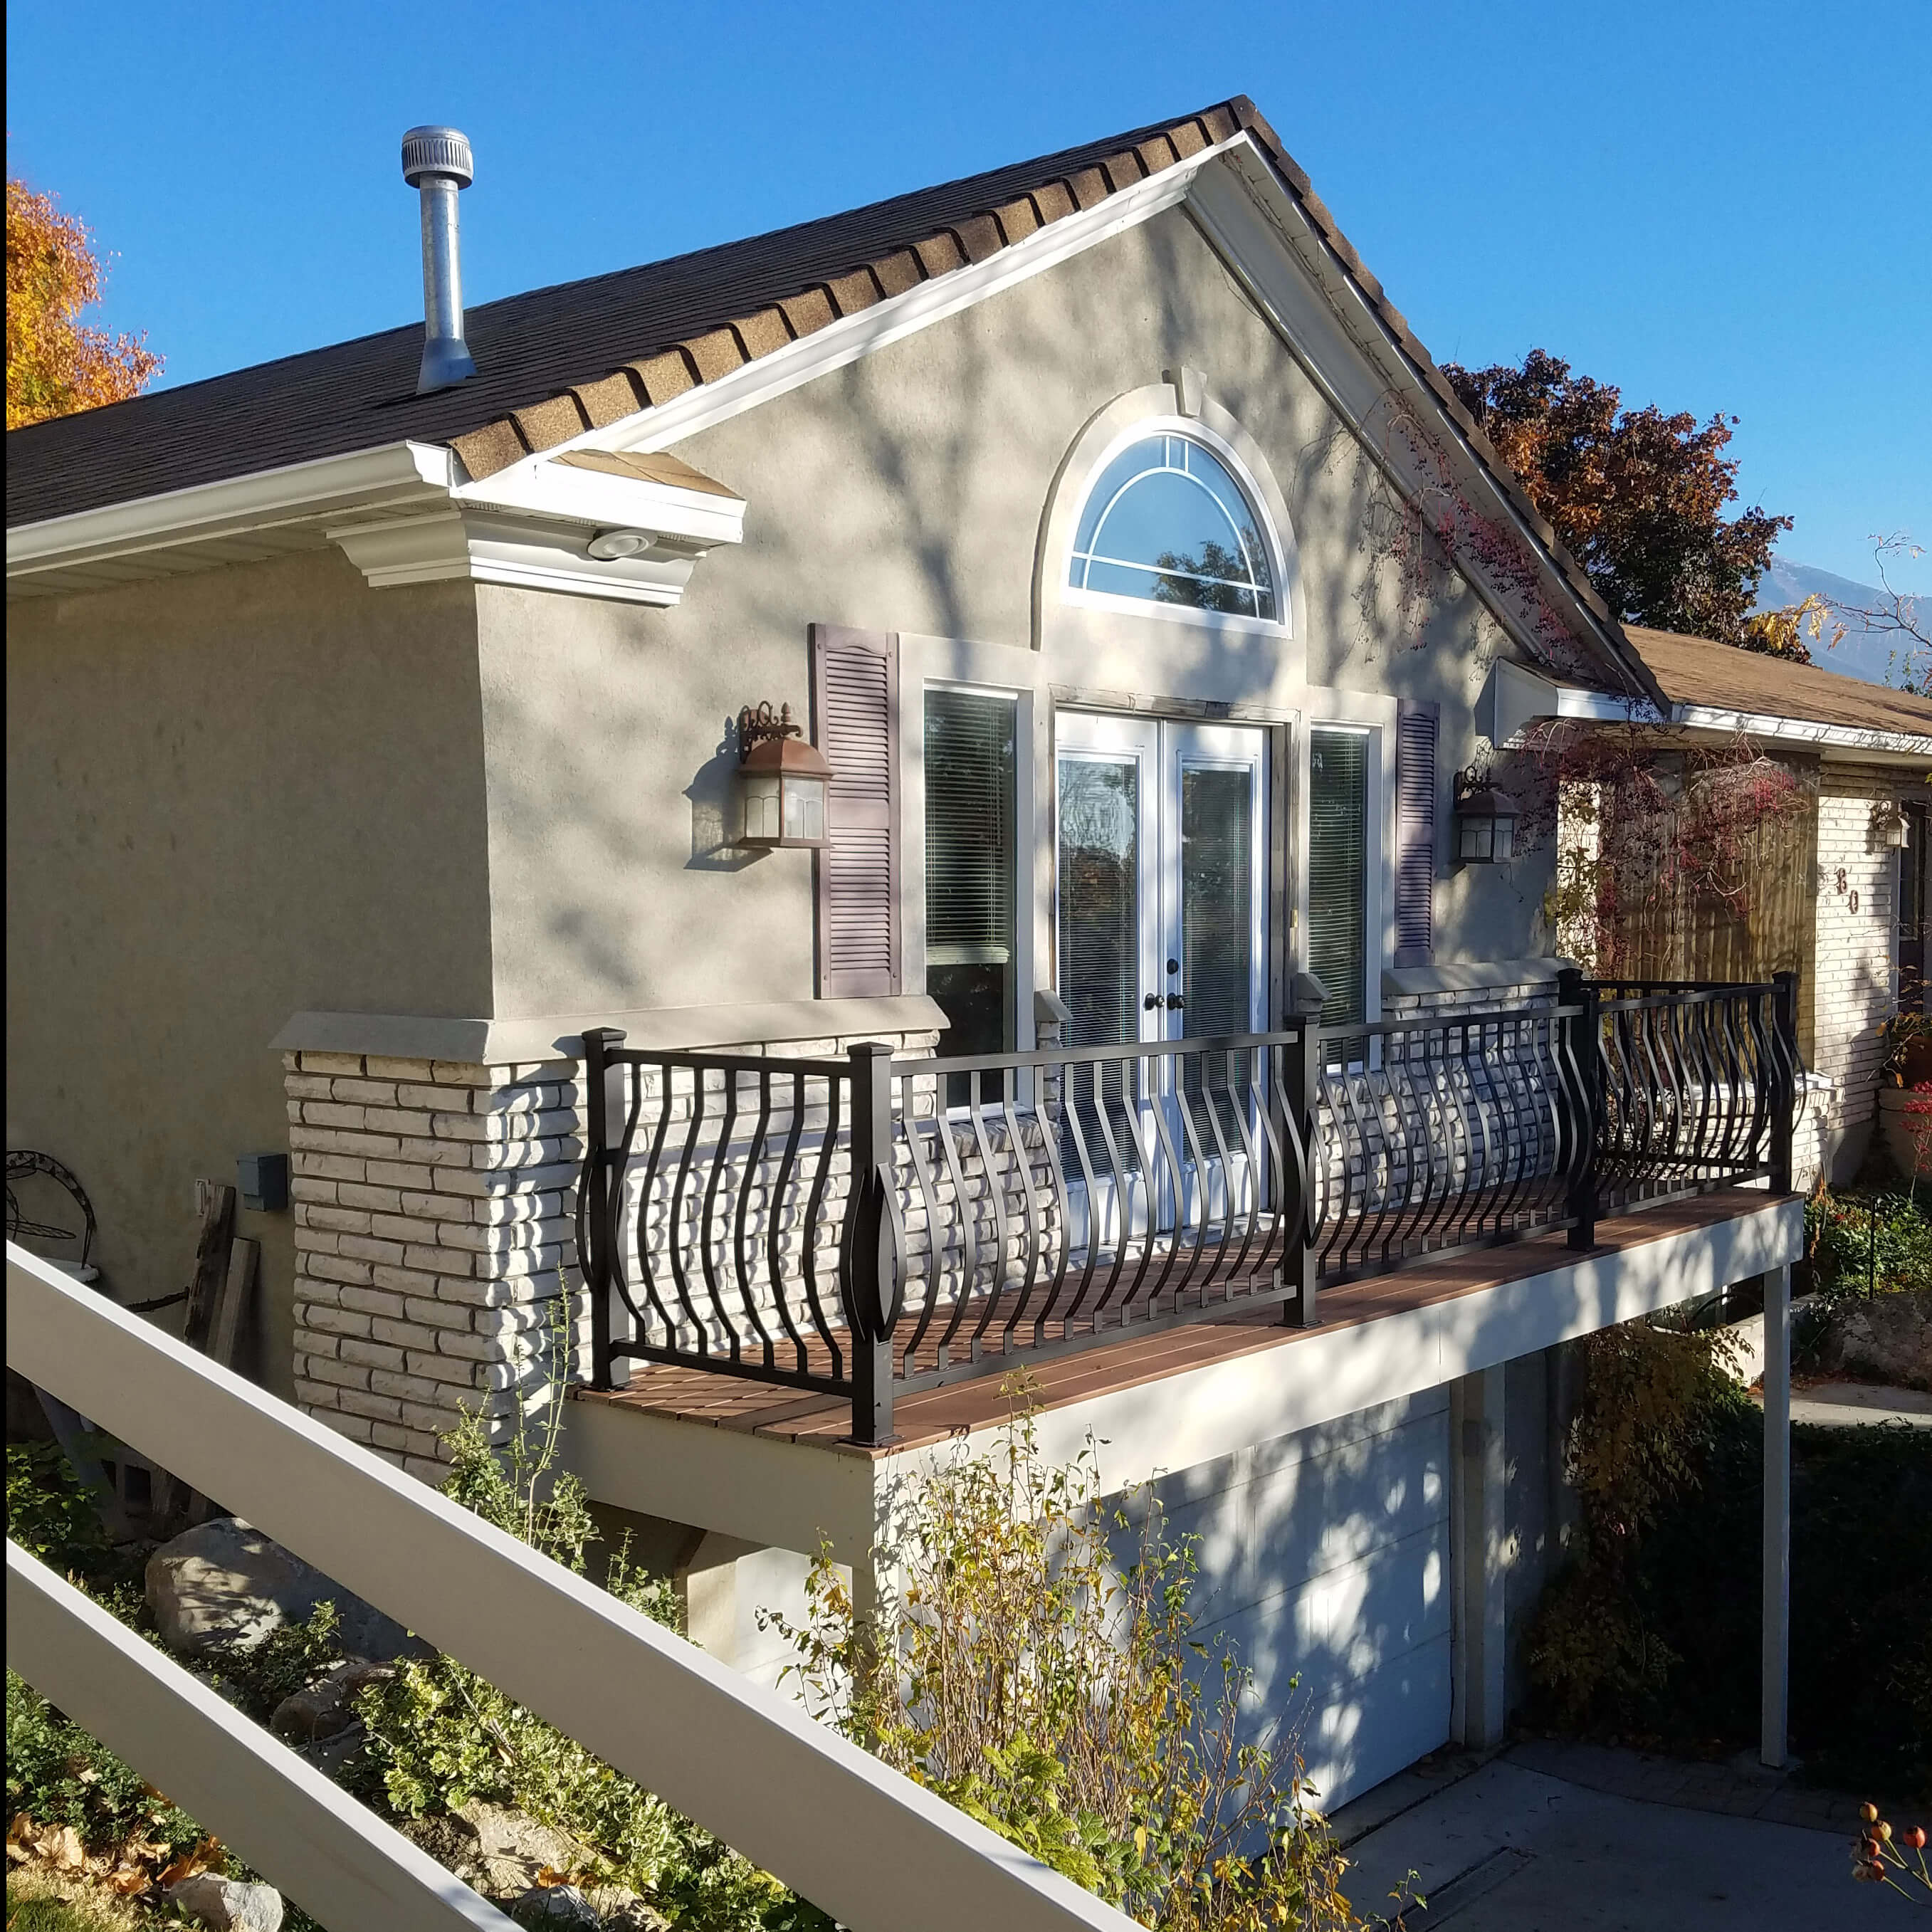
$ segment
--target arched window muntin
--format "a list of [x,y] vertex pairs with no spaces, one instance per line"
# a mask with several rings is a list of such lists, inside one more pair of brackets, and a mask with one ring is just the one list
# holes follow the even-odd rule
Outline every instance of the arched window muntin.
[[[1287,627],[1279,539],[1259,506],[1262,495],[1236,452],[1196,419],[1144,418],[1124,430],[1094,465],[1084,493],[1063,586],[1074,600],[1213,622],[1232,620],[1277,632]],[[1133,527],[1137,514],[1147,520],[1142,530]]]

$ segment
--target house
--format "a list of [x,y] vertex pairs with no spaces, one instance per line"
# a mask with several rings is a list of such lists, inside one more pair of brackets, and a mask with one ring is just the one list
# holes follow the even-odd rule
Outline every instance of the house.
[[[264,1376],[338,1427],[428,1475],[459,1402],[504,1416],[545,1386],[561,1291],[578,1342],[569,1451],[594,1496],[676,1567],[703,1640],[748,1670],[776,1667],[753,1611],[784,1598],[823,1540],[872,1595],[892,1588],[894,1513],[923,1462],[998,1432],[1005,1373],[1034,1370],[1048,1454],[1095,1439],[1110,1491],[1154,1479],[1202,1544],[1206,1604],[1278,1704],[1299,1671],[1316,1776],[1339,1801],[1445,1741],[1499,1735],[1520,1628],[1561,1531],[1562,1344],[1604,1324],[1762,1276],[1774,1295],[1802,1241],[1787,1147],[1794,1070],[1789,983],[1622,1001],[1558,975],[1546,910],[1551,851],[1461,862],[1485,696],[1502,671],[1660,710],[1658,677],[1551,537],[1264,120],[1239,99],[1168,123],[771,235],[482,308],[318,350],[9,436],[10,1142],[58,1154],[93,1191],[104,1283],[124,1300],[166,1291],[185,1262],[189,1183],[248,1154],[292,1156],[292,1209],[248,1208],[268,1286]],[[1726,1028],[1721,1087],[1670,1090],[1640,1048],[1661,1027]],[[460,181],[467,148],[411,164]]]
[[[1932,1012],[1932,928],[1928,926],[1928,810],[1932,808],[1932,698],[1706,640],[1631,626],[1624,633],[1667,700],[1663,706],[1556,688],[1508,666],[1489,694],[1498,744],[1523,746],[1548,725],[1629,734],[1645,757],[1663,764],[1698,749],[1734,758],[1742,750],[1788,776],[1793,808],[1770,815],[1751,836],[1744,895],[1733,904],[1691,886],[1658,885],[1610,921],[1620,976],[1684,980],[1760,977],[1781,968],[1798,974],[1798,1034],[1810,1078],[1796,1158],[1798,1180],[1846,1180],[1857,1173],[1871,1144],[1884,1023],[1896,1011]],[[1560,848],[1593,845],[1600,832],[1588,813],[1575,815],[1558,836]]]

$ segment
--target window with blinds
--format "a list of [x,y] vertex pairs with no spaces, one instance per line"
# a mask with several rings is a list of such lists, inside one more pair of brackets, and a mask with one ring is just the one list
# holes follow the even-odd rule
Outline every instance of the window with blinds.
[[1367,932],[1367,739],[1363,733],[1318,730],[1311,734],[1309,830],[1308,968],[1322,983],[1328,995],[1322,1012],[1324,1024],[1364,1020],[1366,1015]]
[[937,689],[926,694],[924,733],[927,990],[951,1022],[940,1049],[947,1054],[1010,1051],[1015,1044],[1015,703],[1010,699]]

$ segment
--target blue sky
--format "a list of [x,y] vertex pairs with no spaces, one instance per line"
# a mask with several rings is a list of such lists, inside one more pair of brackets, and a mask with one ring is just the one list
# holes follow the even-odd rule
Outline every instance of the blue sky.
[[[1932,4],[600,4],[66,5],[15,0],[7,8],[8,170],[58,192],[113,255],[106,319],[146,331],[177,382],[419,316],[413,200],[398,175],[398,136],[414,122],[453,121],[472,138],[479,179],[464,200],[466,290],[471,302],[677,253],[1130,128],[1246,91],[1259,103],[1354,242],[1438,358],[1488,362],[1544,346],[1644,403],[1736,414],[1744,498],[1797,518],[1784,554],[1860,580],[1871,576],[1868,531],[1908,528],[1932,550],[1932,148],[1927,139]],[[1904,580],[1932,591],[1932,556]]]

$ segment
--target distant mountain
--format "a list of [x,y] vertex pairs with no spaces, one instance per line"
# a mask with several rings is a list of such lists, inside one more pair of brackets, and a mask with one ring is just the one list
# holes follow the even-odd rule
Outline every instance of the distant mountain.
[[1870,631],[1845,614],[1850,610],[1875,607],[1884,600],[1878,587],[1858,583],[1824,570],[1775,558],[1760,580],[1754,608],[1760,610],[1790,607],[1814,595],[1822,598],[1846,628],[1846,635],[1834,649],[1826,649],[1830,629],[1823,639],[1805,640],[1818,667],[1879,684],[1898,679],[1904,659],[1898,634]]

